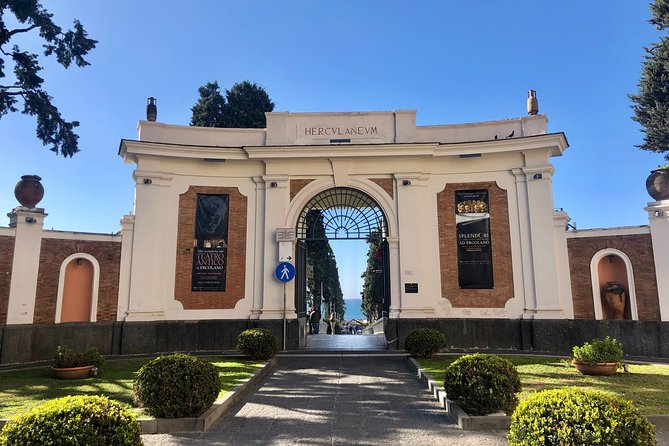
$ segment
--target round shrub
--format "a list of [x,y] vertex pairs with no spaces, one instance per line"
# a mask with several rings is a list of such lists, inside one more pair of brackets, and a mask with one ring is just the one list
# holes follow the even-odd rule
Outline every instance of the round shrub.
[[412,356],[418,358],[429,358],[438,351],[446,346],[446,338],[444,334],[436,329],[428,328],[419,328],[410,332],[405,341],[405,350]]
[[183,354],[173,354],[156,358],[140,368],[134,382],[134,399],[137,404],[146,408],[149,414],[156,417],[175,418],[201,415],[214,403],[221,389],[221,384],[218,372],[215,366],[194,356]]
[[516,394],[521,390],[521,386],[517,371],[514,365],[506,359],[495,355],[479,354],[474,354],[461,357],[448,366],[445,373],[444,387],[448,398],[458,403],[460,407],[470,415],[485,415],[501,411],[511,414],[518,401]]
[[139,426],[135,421],[133,413],[116,402],[102,396],[89,396],[79,395],[54,399],[37,406],[25,413],[17,416],[8,421],[0,434],[0,446],[44,445],[128,446],[143,445],[140,437]]
[[276,336],[266,329],[258,328],[244,330],[237,338],[237,349],[255,359],[265,360],[270,358],[278,352],[279,348],[279,341]]
[[654,437],[653,427],[629,401],[617,396],[600,392],[575,388],[563,388],[537,392],[521,402],[513,414],[508,438],[510,446],[525,446],[541,444],[580,446],[600,445],[615,446],[631,445],[642,446],[653,446],[657,444]]

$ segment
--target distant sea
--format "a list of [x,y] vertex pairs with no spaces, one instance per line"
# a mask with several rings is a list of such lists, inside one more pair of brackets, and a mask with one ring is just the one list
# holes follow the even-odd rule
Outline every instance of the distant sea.
[[346,308],[344,316],[345,320],[349,320],[353,319],[364,320],[365,318],[361,308],[362,303],[362,299],[345,299]]

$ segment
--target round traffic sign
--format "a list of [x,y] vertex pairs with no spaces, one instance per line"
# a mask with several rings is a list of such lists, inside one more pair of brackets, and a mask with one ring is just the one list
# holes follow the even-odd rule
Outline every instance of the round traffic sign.
[[286,262],[280,262],[275,270],[275,277],[280,281],[284,283],[291,281],[295,275],[295,268],[292,263]]

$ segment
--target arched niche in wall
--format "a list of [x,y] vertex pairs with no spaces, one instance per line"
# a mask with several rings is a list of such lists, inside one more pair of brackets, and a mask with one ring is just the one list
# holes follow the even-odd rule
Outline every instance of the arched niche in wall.
[[68,322],[96,322],[100,270],[98,260],[89,254],[83,253],[77,253],[69,256],[62,263],[60,269],[58,290],[55,319],[55,323]]
[[[632,263],[625,253],[617,249],[607,248],[596,253],[593,257],[590,264],[592,283],[592,290],[595,319],[620,319],[637,320],[638,318]],[[615,286],[621,287],[624,294],[624,308],[620,317],[618,302],[621,290],[614,290]]]

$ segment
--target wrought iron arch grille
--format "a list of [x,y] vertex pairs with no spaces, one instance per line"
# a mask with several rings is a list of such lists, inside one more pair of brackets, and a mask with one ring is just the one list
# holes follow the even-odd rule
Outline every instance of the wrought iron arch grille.
[[355,189],[338,187],[323,191],[310,200],[300,214],[297,225],[297,237],[306,240],[333,239],[352,239],[385,238],[387,234],[387,223],[383,212],[375,200],[365,193]]

